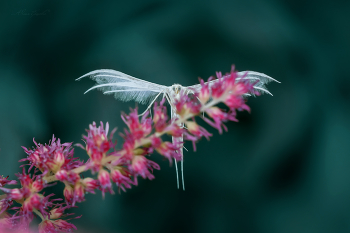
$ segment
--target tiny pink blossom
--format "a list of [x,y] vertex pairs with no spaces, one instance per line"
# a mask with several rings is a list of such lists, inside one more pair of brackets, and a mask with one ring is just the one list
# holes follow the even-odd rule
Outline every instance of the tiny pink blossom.
[[75,203],[74,194],[74,190],[71,185],[66,185],[64,190],[63,193],[67,203],[70,204],[72,204],[74,207]]
[[100,187],[102,192],[103,198],[106,191],[109,191],[112,195],[113,193],[113,191],[111,187],[112,185],[110,179],[110,175],[106,170],[102,169],[99,172],[98,177],[99,183],[100,181]]
[[243,97],[235,95],[228,95],[224,101],[225,104],[232,110],[238,109],[239,110],[245,110],[249,112],[250,112],[250,109],[248,105],[246,105],[244,100]]
[[206,108],[206,112],[212,119],[213,117],[214,122],[213,122],[206,118],[203,118],[207,123],[213,127],[218,129],[220,134],[222,133],[222,126],[227,132],[227,127],[222,123],[228,121],[239,121],[235,118],[236,114],[235,111],[231,111],[227,113],[225,112],[224,112],[217,107],[211,107],[207,109]]
[[31,191],[34,192],[39,192],[44,188],[44,184],[43,180],[39,179],[39,180],[34,181],[32,185]]
[[167,111],[165,105],[164,107],[165,99],[164,99],[159,103],[159,107],[157,102],[155,102],[154,107],[154,113],[153,117],[154,127],[156,131],[157,132],[161,132],[166,128],[168,119]]
[[98,188],[100,186],[98,180],[94,180],[94,179],[87,177],[89,178],[86,178],[82,180],[82,184],[84,185],[85,189],[86,192],[95,193],[95,191],[94,190]]
[[111,178],[114,183],[118,186],[119,190],[121,189],[125,192],[126,191],[125,188],[131,188],[131,184],[133,184],[132,179],[131,181],[130,176],[132,175],[125,170],[120,169],[115,169],[111,171]]
[[[151,180],[154,179],[154,175],[151,173],[153,170],[154,169],[160,170],[160,168],[158,164],[152,161],[145,158],[145,156],[134,156],[134,157],[130,166],[129,164],[129,168],[135,178],[139,175],[145,179],[147,178]],[[134,181],[137,182],[137,180]]]
[[61,170],[57,172],[56,171],[55,177],[60,181],[67,181],[68,179],[68,174],[66,170]]
[[13,180],[8,180],[8,178],[9,176],[6,177],[0,176],[0,187],[2,187],[7,184],[13,185],[11,184],[17,184],[17,181]]
[[16,188],[17,189],[12,189],[8,194],[11,199],[16,200],[21,200],[23,198],[23,194],[22,194],[21,190]]
[[200,79],[201,89],[199,93],[198,94],[198,98],[202,104],[208,103],[206,102],[208,101],[210,97],[209,82],[210,82],[212,78],[209,78],[207,84],[205,84],[203,79]]
[[56,220],[46,220],[42,221],[39,225],[39,233],[47,233],[70,232],[74,229],[77,230],[76,226],[64,220],[60,219]]
[[159,154],[163,155],[164,156],[168,159],[170,164],[172,164],[172,159],[176,159],[178,161],[182,160],[182,156],[179,152],[181,147],[182,147],[182,144],[180,143],[162,142],[159,146],[155,148]]
[[84,186],[79,182],[77,182],[74,186],[74,198],[76,202],[81,202],[85,200],[84,195],[85,194],[84,190]]

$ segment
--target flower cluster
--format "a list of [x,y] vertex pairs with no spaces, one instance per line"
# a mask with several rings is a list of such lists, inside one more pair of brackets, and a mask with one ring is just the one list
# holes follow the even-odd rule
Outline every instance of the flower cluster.
[[[0,230],[6,228],[26,231],[35,214],[43,220],[39,225],[39,232],[67,232],[77,228],[62,218],[68,216],[64,211],[85,200],[86,193],[95,193],[95,190],[101,190],[103,197],[106,192],[113,194],[113,182],[119,190],[125,191],[138,183],[138,177],[151,180],[155,178],[152,170],[160,168],[158,164],[150,160],[148,156],[155,151],[171,162],[182,160],[183,138],[193,142],[194,151],[196,150],[195,143],[203,137],[207,139],[212,136],[205,128],[197,124],[195,117],[199,117],[222,133],[222,129],[228,130],[224,124],[228,121],[236,121],[236,111],[251,110],[245,103],[244,95],[249,94],[259,95],[254,89],[254,83],[245,80],[242,76],[238,78],[238,74],[232,69],[230,73],[225,75],[218,73],[216,81],[212,76],[207,83],[200,79],[201,87],[199,91],[193,90],[193,94],[180,92],[174,103],[170,103],[174,110],[172,119],[169,119],[164,99],[159,103],[154,104],[152,119],[147,111],[140,119],[136,109],[131,109],[129,114],[123,113],[121,116],[127,127],[120,135],[125,141],[118,147],[122,149],[116,149],[117,143],[113,138],[116,128],[109,133],[109,124],[104,125],[102,121],[98,127],[94,121],[89,127],[87,135],[83,135],[85,145],[75,144],[85,150],[88,156],[88,160],[84,162],[74,157],[74,151],[71,143],[62,143],[53,136],[49,144],[41,145],[34,140],[35,147],[31,149],[23,148],[28,157],[19,161],[28,163],[29,167],[27,171],[23,168],[23,173],[17,174],[21,187],[12,189],[5,188],[4,185],[17,185],[16,181],[0,176],[0,188],[5,194],[0,196]],[[56,184],[55,180],[63,183],[65,187],[63,191],[65,199],[50,199],[54,194],[45,195],[42,189]],[[217,103],[224,103],[227,107],[227,111],[216,107]],[[164,140],[163,134],[173,138],[172,142]],[[90,176],[81,177],[81,173],[90,171]]]

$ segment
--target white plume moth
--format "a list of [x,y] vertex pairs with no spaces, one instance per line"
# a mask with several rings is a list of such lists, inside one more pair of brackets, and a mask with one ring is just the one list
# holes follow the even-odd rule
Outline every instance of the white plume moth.
[[[113,94],[117,100],[125,101],[129,101],[133,100],[142,104],[149,104],[145,111],[141,115],[145,114],[151,107],[154,102],[159,98],[166,98],[166,99],[171,107],[171,118],[175,118],[177,115],[174,105],[175,99],[179,97],[181,91],[186,94],[193,94],[195,90],[196,92],[201,90],[201,84],[185,87],[179,84],[174,84],[171,86],[166,86],[153,83],[133,77],[118,71],[107,69],[100,69],[88,73],[75,80],[79,80],[85,77],[89,77],[97,83],[96,85],[87,90],[84,94],[94,89],[98,89],[104,92],[102,94]],[[235,81],[246,80],[254,84],[254,89],[260,93],[267,93],[273,95],[266,89],[265,84],[271,81],[275,81],[279,83],[278,81],[262,73],[251,71],[245,71],[241,72],[238,72],[238,77]],[[183,158],[181,164],[183,190],[185,190],[183,170]],[[177,186],[179,189],[179,181],[177,164],[175,159],[175,164],[177,179]],[[173,142],[175,140],[182,142],[184,137],[179,138],[173,138]],[[209,82],[209,86],[215,83],[219,79],[216,79]],[[183,157],[183,151],[181,147],[181,154]],[[251,96],[248,92],[245,96]]]

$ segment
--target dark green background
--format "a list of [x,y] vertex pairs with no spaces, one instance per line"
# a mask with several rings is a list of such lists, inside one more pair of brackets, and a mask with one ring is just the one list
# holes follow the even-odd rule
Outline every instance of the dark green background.
[[[185,192],[176,189],[175,169],[156,154],[151,157],[161,164],[161,170],[155,172],[156,180],[141,180],[139,186],[119,195],[108,195],[103,201],[100,193],[87,196],[87,201],[72,211],[84,217],[73,221],[83,232],[114,232],[123,233],[146,232],[198,232],[297,233],[350,232],[350,142],[349,103],[350,1],[304,1],[300,0],[278,1],[269,0],[225,1],[103,1],[15,1],[3,0],[0,5],[0,173],[14,178],[13,174],[19,170],[17,161],[26,156],[20,146],[32,147],[32,137],[44,144],[54,134],[65,142],[81,142],[81,136],[92,121],[109,121],[112,127],[124,128],[119,113],[137,105],[133,102],[123,103],[96,91],[83,95],[84,91],[94,84],[91,80],[73,81],[78,77],[92,70],[106,68],[118,70],[139,78],[164,85],[180,84],[191,85],[198,82],[198,77],[207,78],[217,71],[228,72],[232,63],[239,71],[250,70],[266,73],[283,84],[271,83],[268,87],[274,96],[265,95],[248,100],[253,112],[238,114],[240,123],[228,123],[229,132],[219,135],[213,128],[205,127],[215,135],[209,142],[199,141],[197,153],[185,152]],[[83,150],[76,148],[76,155],[87,160]]]

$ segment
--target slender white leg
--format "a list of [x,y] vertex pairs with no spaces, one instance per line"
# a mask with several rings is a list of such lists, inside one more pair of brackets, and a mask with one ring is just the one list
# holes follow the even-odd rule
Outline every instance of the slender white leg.
[[182,175],[182,179],[183,191],[185,191],[184,175],[183,163],[184,157],[181,161],[181,167]]
[[175,158],[174,157],[174,161],[176,170],[177,184],[177,189],[179,189],[179,178],[178,171],[177,162]]
[[154,99],[142,114],[137,115],[140,116],[144,115],[148,110],[149,109],[150,109],[152,105],[156,100],[158,97],[162,92],[160,92]]

